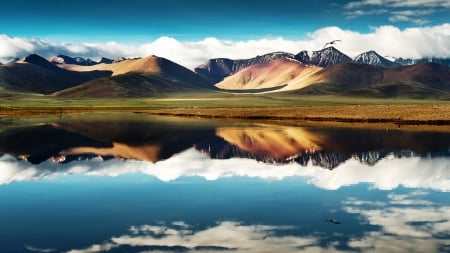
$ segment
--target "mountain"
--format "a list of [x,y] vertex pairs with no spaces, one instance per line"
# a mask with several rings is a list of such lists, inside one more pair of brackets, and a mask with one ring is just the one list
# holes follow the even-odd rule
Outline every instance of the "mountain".
[[313,51],[311,55],[306,51],[302,51],[295,55],[284,52],[275,52],[252,58],[235,60],[224,58],[211,59],[194,69],[196,73],[213,83],[217,83],[221,81],[226,77],[234,74],[252,65],[261,64],[280,59],[289,59],[296,60],[305,64],[326,67],[336,64],[348,62],[352,62],[352,59],[333,47],[328,47],[321,50]]
[[[213,89],[210,83],[199,76],[190,70],[164,58],[153,56],[132,60],[124,60],[117,63],[107,64],[100,64],[96,66],[92,66],[98,69],[110,71],[113,76],[92,80],[69,89],[59,91],[53,94],[59,97],[132,97],[158,96],[162,94],[182,92],[192,92]],[[80,67],[74,68],[78,70],[85,69],[91,69]]]
[[394,63],[401,65],[412,65],[417,64],[419,60],[415,60],[407,58],[406,59],[402,58],[398,58],[396,59],[395,59]]
[[450,93],[450,69],[439,64],[426,62],[414,65],[386,68],[377,66],[348,63],[334,65],[314,73],[317,83],[296,91],[300,94],[323,94],[368,96],[373,97],[389,97],[436,98],[448,96]]
[[268,62],[252,65],[242,70],[231,76],[227,77],[222,81],[216,84],[216,87],[221,89],[232,90],[264,91],[283,90],[288,90],[299,89],[317,81],[312,77],[314,73],[322,69],[323,68],[304,64],[298,61],[291,59],[282,58]]
[[114,60],[104,57],[101,57],[98,62],[98,64],[103,64],[101,63],[110,64],[114,62]]
[[59,55],[48,58],[48,61],[55,64],[69,64],[85,66],[91,66],[97,64],[99,64],[98,63],[90,59],[86,59],[81,57],[75,57],[73,58],[69,56],[63,55]]
[[396,63],[400,65],[413,65],[415,64],[427,62],[439,64],[445,66],[450,67],[450,58],[425,58],[419,59],[399,58],[395,60],[395,64]]
[[34,92],[47,94],[74,86],[80,83],[94,79],[111,75],[110,71],[94,71],[78,72],[66,70],[60,68],[38,55],[32,54],[16,62],[6,64],[0,67],[0,85],[4,88],[10,90],[26,92]]
[[264,63],[283,58],[290,59],[294,59],[294,55],[289,53],[281,52],[275,52],[252,58],[246,59],[233,60],[224,58],[211,59],[199,66],[195,68],[195,72],[199,75],[213,83],[216,83],[221,81],[226,77],[238,72],[243,69],[252,65]]
[[390,67],[397,66],[400,64],[391,61],[380,55],[374,51],[373,50],[361,54],[355,57],[353,61],[354,62],[358,64],[365,64],[377,66]]
[[310,56],[308,64],[311,64],[316,65],[322,67],[326,67],[337,64],[341,63],[345,63],[352,62],[352,59],[335,48],[333,47],[328,47],[318,51],[313,51],[312,55]]

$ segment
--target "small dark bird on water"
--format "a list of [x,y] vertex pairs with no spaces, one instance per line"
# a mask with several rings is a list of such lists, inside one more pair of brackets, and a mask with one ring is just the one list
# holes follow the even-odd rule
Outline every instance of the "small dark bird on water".
[[332,40],[334,41],[327,42],[324,46],[323,48],[327,47],[327,45],[333,45],[337,42],[340,42],[342,40]]
[[325,219],[326,222],[329,222],[335,224],[341,224],[341,222],[337,220],[333,219]]

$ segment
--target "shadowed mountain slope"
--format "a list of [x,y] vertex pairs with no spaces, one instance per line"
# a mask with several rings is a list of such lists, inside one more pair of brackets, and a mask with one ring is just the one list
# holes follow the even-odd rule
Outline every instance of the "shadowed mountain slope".
[[98,70],[83,72],[78,72],[62,69],[49,62],[45,59],[35,54],[32,54],[17,62],[7,64],[0,67],[0,85],[6,89],[18,91],[42,93],[47,94],[74,86],[80,83],[94,79],[111,75],[110,71],[98,71]]
[[188,69],[166,59],[154,56],[133,60],[126,60],[112,64],[99,64],[100,69],[112,71],[113,76],[104,78],[95,79],[72,88],[57,92],[53,95],[60,97],[135,97],[156,96],[168,93],[209,90],[213,89],[210,83]]
[[330,66],[314,74],[317,78],[318,82],[298,91],[301,94],[334,94],[385,97],[411,97],[418,98],[433,97],[438,98],[442,96],[446,96],[450,91],[450,69],[444,66],[433,63],[422,63],[414,65],[389,68],[380,67],[369,65],[362,65],[349,63]]

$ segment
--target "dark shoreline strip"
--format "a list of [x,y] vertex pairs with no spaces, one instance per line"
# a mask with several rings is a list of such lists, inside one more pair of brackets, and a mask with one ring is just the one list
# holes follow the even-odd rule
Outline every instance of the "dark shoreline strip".
[[152,115],[167,116],[189,117],[206,118],[229,119],[236,119],[259,120],[300,120],[305,121],[328,122],[358,123],[389,123],[407,125],[450,125],[450,120],[413,120],[391,119],[387,118],[381,119],[368,118],[370,119],[351,118],[331,117],[312,117],[304,116],[306,117],[272,116],[248,115],[215,115],[205,114],[183,113],[154,112],[147,112]]

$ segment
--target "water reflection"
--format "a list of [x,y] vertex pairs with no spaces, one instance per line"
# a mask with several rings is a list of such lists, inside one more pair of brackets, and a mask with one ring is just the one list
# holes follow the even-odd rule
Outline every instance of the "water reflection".
[[326,189],[337,189],[341,187],[361,183],[370,183],[378,189],[393,189],[401,185],[406,187],[417,188],[427,188],[446,191],[450,191],[450,159],[445,157],[437,158],[407,157],[396,158],[392,154],[373,166],[369,166],[353,159],[349,160],[333,171],[324,170],[312,164],[302,166],[296,163],[292,163],[281,165],[275,165],[258,162],[252,159],[240,159],[236,158],[223,160],[212,160],[206,155],[199,152],[193,148],[154,164],[140,161],[123,161],[95,159],[81,161],[70,163],[59,164],[49,161],[34,166],[24,161],[18,161],[12,157],[5,155],[0,158],[0,166],[2,170],[0,174],[0,184],[7,184],[15,181],[36,180],[66,175],[115,176],[133,173],[141,173],[153,176],[162,181],[169,181],[188,176],[195,176],[202,177],[208,180],[216,180],[220,178],[239,176],[252,177],[270,180],[282,180],[289,177],[298,176],[306,178],[308,182],[318,187]]
[[60,163],[95,157],[139,160],[153,162],[165,160],[192,147],[214,159],[226,159],[235,157],[249,158],[268,163],[288,163],[295,162],[304,166],[310,162],[314,165],[332,170],[351,158],[372,166],[389,155],[396,157],[448,157],[450,153],[450,132],[422,132],[391,130],[309,127],[294,127],[254,124],[237,124],[220,122],[172,121],[159,118],[151,118],[146,120],[135,120],[117,119],[113,121],[76,120],[37,125],[0,128],[0,151],[36,164],[49,160]]
[[227,252],[441,252],[450,251],[450,133],[390,130],[285,126],[258,124],[135,117],[131,119],[102,120],[98,119],[61,120],[43,124],[0,124],[0,201],[0,252],[206,252],[210,251]]
[[[194,225],[179,221],[168,224],[163,223],[148,225],[131,226],[126,234],[112,237],[108,241],[101,244],[95,244],[83,249],[72,250],[68,252],[92,252],[116,250],[135,250],[184,251],[195,252],[199,251],[282,252],[341,252],[442,252],[449,249],[450,237],[450,206],[441,206],[428,200],[424,200],[429,193],[421,191],[404,194],[389,194],[385,202],[377,202],[367,201],[351,198],[342,201],[342,209],[349,214],[357,216],[360,224],[368,223],[378,228],[377,230],[366,232],[361,235],[355,234],[342,241],[338,238],[341,230],[337,226],[334,233],[321,233],[305,235],[300,235],[302,227],[289,225],[250,225],[234,221],[221,221],[211,225],[207,228],[199,229]],[[359,226],[356,224],[345,224],[341,226]]]

